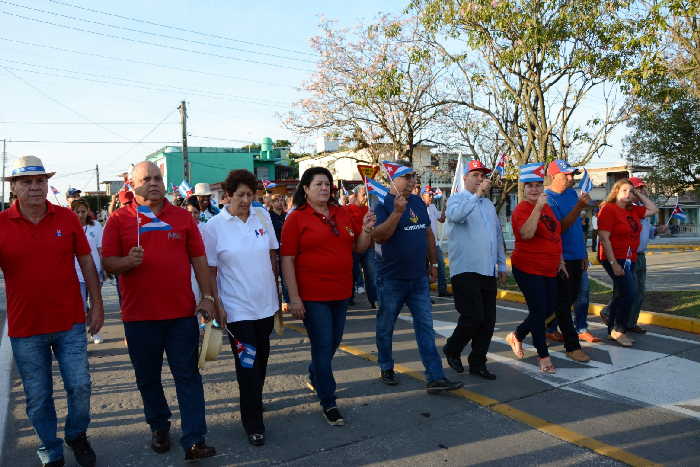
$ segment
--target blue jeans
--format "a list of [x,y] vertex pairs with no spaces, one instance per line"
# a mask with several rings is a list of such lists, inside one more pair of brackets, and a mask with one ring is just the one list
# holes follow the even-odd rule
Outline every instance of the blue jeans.
[[644,298],[647,270],[645,253],[638,253],[637,260],[635,266],[635,273],[637,281],[637,292],[633,298],[630,311],[627,322],[628,328],[636,327]]
[[442,251],[440,247],[436,245],[436,255],[438,267],[437,276],[437,286],[439,294],[445,294],[448,292],[444,257]]
[[624,269],[624,276],[617,276],[613,274],[611,263],[607,260],[600,262],[608,274],[613,281],[615,292],[611,301],[607,307],[609,311],[608,326],[608,334],[614,329],[619,332],[626,332],[628,325],[628,321],[634,299],[638,292],[638,286],[635,271],[635,263],[633,262],[628,270],[624,268],[624,264],[625,260],[617,260],[618,264]]
[[342,340],[347,310],[347,299],[338,301],[304,301],[305,316],[303,321],[311,342],[311,362],[309,366],[309,375],[310,381],[315,388],[321,404],[324,409],[336,407],[336,384],[332,369],[332,359]]
[[161,378],[164,351],[167,356],[169,366],[174,379],[181,418],[181,437],[180,442],[184,450],[203,440],[207,431],[205,417],[205,406],[202,379],[198,369],[198,351],[199,327],[196,318],[193,316],[184,318],[148,321],[137,321],[123,322],[128,346],[129,355],[135,371],[137,387],[141,393],[146,420],[152,430],[167,430],[170,426],[171,413],[164,395]]
[[588,272],[583,270],[581,277],[581,283],[579,293],[574,303],[574,323],[577,333],[587,332],[587,319],[589,304],[589,300],[590,286]]
[[66,393],[68,410],[64,430],[66,439],[71,440],[76,438],[87,430],[90,420],[90,406],[91,384],[87,354],[87,343],[84,323],[74,325],[67,331],[11,339],[14,357],[23,385],[26,398],[26,412],[41,442],[37,453],[42,463],[47,463],[63,458],[63,441],[57,437],[57,419],[53,397],[52,352],[58,362]]
[[[353,253],[354,267],[353,273],[356,286],[364,283],[364,287],[367,294],[368,301],[375,304],[377,300],[377,268],[374,249],[371,247],[361,254]],[[353,289],[353,298],[354,296],[354,287]]]
[[392,342],[395,323],[402,308],[406,303],[411,312],[417,344],[428,382],[444,378],[441,359],[436,349],[432,315],[432,307],[430,299],[428,278],[425,276],[415,280],[400,280],[383,278],[381,288],[380,306],[377,314],[376,329],[376,343],[378,350],[378,362],[381,370],[393,369],[394,363],[392,356]]

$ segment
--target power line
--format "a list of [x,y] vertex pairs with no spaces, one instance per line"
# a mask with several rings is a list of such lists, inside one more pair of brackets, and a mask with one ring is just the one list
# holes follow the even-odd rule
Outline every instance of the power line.
[[234,51],[275,58],[313,64],[315,62],[307,59],[283,56],[266,52],[258,52],[235,47],[190,39],[159,33],[152,32],[111,24],[63,14],[11,2],[4,0],[0,0],[0,3],[41,13],[80,22],[93,24],[98,26],[137,33],[165,39],[173,40],[211,47],[227,49]]
[[198,138],[214,140],[223,141],[236,142],[243,143],[256,144],[256,142],[247,140],[243,140],[226,138],[218,137],[206,136],[194,135],[190,135],[191,138]]
[[99,58],[109,60],[149,66],[183,72],[195,73],[208,76],[237,80],[249,82],[261,85],[286,87],[296,89],[294,85],[252,79],[238,76],[211,72],[200,70],[181,67],[172,65],[160,64],[144,61],[129,58],[106,55],[95,53],[63,48],[49,45],[30,42],[0,37],[0,40],[18,44],[64,52],[79,55]]
[[274,49],[291,53],[316,57],[317,55],[313,53],[266,44],[255,42],[242,40],[216,34],[208,33],[155,22],[108,12],[101,10],[89,8],[74,4],[63,2],[56,0],[47,0],[53,3],[74,8],[93,13],[96,13],[121,19],[160,27],[181,32],[186,32],[202,36],[225,40],[260,47]]
[[[92,125],[93,122],[81,122],[59,121],[0,121],[0,124],[11,125],[41,125],[39,126],[48,125]],[[157,122],[94,122],[103,125],[115,125],[138,126],[152,125]],[[176,122],[165,123],[174,125],[179,124]]]
[[111,141],[89,140],[25,140],[13,139],[7,138],[7,143],[26,143],[49,144],[179,144],[179,141]]
[[298,71],[307,72],[312,72],[312,70],[294,67],[278,64],[218,54],[204,51],[200,51],[142,40],[101,32],[95,31],[53,22],[17,14],[6,10],[0,10],[0,13],[29,21],[45,24],[60,28],[67,29],[108,38],[157,47],[167,49],[229,60],[238,61]]

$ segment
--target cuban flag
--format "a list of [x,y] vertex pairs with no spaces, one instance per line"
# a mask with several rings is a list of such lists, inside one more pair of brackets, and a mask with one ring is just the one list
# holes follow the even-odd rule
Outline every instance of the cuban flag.
[[507,155],[505,153],[500,156],[500,157],[496,165],[495,170],[498,172],[499,176],[503,177],[505,173],[505,167],[507,159]]
[[56,196],[60,194],[59,190],[57,190],[54,186],[50,186],[50,188],[52,192],[53,195]]
[[256,348],[250,344],[246,344],[236,340],[235,343],[236,352],[239,358],[241,365],[245,368],[253,368],[255,362],[256,352]]
[[588,173],[586,169],[584,169],[583,174],[583,176],[579,183],[578,187],[581,191],[583,193],[590,193],[593,187],[592,182]]
[[627,249],[626,258],[623,267],[624,270],[629,272],[631,270],[632,260],[631,262],[632,252],[631,247],[628,246],[628,251]]
[[688,221],[688,217],[681,207],[677,204],[671,214],[671,217],[674,218],[678,219],[682,222],[686,222]]
[[439,188],[435,188],[433,197],[434,199],[438,199],[442,198],[443,194],[442,190]]
[[171,225],[168,224],[158,218],[148,206],[143,205],[139,205],[137,209],[137,222],[139,226],[139,233],[141,234],[152,231],[166,231],[172,229]]
[[175,194],[179,192],[178,186],[174,184],[171,184],[171,191],[174,195]]
[[383,203],[386,195],[389,193],[389,189],[380,183],[373,179],[367,177],[366,181],[367,193],[370,195],[374,195],[378,198],[381,203]]
[[263,179],[262,184],[265,190],[277,187],[277,184],[272,182],[268,180],[264,180]]
[[183,198],[186,198],[192,195],[193,193],[192,187],[184,180],[183,180],[177,189],[180,194]]
[[538,182],[544,180],[544,163],[536,162],[525,164],[520,166],[520,173],[519,182],[526,183],[532,181]]
[[381,163],[390,179],[393,180],[399,177],[409,174],[413,172],[412,168],[401,165],[397,163],[387,161],[383,161]]

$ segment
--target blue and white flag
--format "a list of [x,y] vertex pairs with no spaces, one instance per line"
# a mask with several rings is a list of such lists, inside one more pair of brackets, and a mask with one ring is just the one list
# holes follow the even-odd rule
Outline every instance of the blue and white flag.
[[534,182],[544,182],[544,164],[540,162],[534,162],[519,166],[520,173],[519,182],[523,183]]
[[679,220],[682,222],[686,222],[688,221],[688,217],[684,210],[682,209],[678,203],[677,203],[673,211],[672,212],[671,217]]
[[583,193],[590,193],[593,187],[592,182],[588,173],[586,169],[584,169],[583,172],[583,176],[579,183],[578,187],[581,191]]
[[190,186],[184,179],[178,187],[178,191],[183,198],[187,198],[193,194],[193,191],[191,186]]
[[370,195],[374,195],[378,198],[381,203],[383,203],[386,195],[389,193],[389,189],[380,183],[373,179],[367,177],[366,181],[367,193]]
[[256,348],[249,344],[243,343],[237,340],[236,339],[235,344],[236,352],[239,358],[241,365],[245,368],[253,368],[254,366],[256,355]]
[[137,222],[139,226],[139,234],[152,231],[164,231],[171,230],[172,226],[159,219],[148,206],[142,205],[137,206]]

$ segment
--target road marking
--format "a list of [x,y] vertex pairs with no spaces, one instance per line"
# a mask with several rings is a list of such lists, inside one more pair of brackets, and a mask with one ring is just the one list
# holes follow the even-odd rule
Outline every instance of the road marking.
[[12,353],[10,339],[8,335],[8,323],[6,318],[3,328],[2,338],[0,344],[0,458],[2,458],[5,432],[5,428],[8,416],[10,395],[10,389],[12,362]]
[[[485,407],[507,417],[564,441],[593,451],[601,455],[635,466],[656,466],[661,465],[622,449],[602,442],[573,431],[565,427],[548,421],[484,395],[471,391],[462,388],[452,393]],[[377,357],[352,346],[340,344],[339,348],[348,353],[372,362],[377,362]],[[420,381],[426,382],[425,376],[420,372],[400,364],[394,364],[394,370]],[[301,334],[306,334],[306,330],[300,326],[285,322],[285,326]]]

